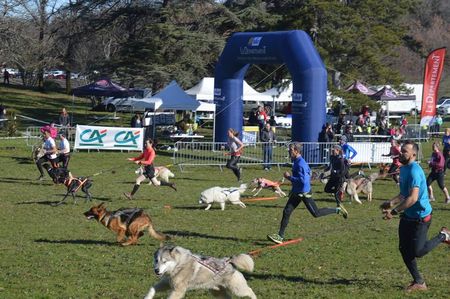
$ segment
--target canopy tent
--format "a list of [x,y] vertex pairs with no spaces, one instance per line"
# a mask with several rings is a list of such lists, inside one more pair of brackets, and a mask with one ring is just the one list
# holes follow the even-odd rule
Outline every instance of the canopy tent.
[[384,87],[375,93],[369,96],[373,99],[379,101],[379,100],[384,101],[408,100],[415,100],[416,96],[414,95],[399,95],[391,88],[387,86],[384,86]]
[[292,92],[293,88],[292,81],[291,81],[288,86],[283,85],[279,87],[274,87],[265,91],[265,92],[261,93],[268,96],[270,96],[271,100],[271,101],[280,102],[291,102],[292,100]]
[[[200,82],[190,89],[186,90],[186,93],[192,96],[197,100],[210,101],[214,100],[214,77],[204,77]],[[244,81],[243,84],[243,101],[263,101],[267,102],[269,101],[273,101],[272,95],[266,95],[257,91],[251,87],[248,83]]]
[[364,84],[357,80],[355,80],[354,83],[353,83],[345,89],[345,90],[349,92],[352,91],[358,92],[362,94],[370,96],[375,94],[377,92],[370,88],[364,85]]
[[188,94],[178,85],[176,81],[172,81],[163,89],[152,97],[159,98],[163,101],[160,109],[167,110],[186,110],[195,111],[200,105],[199,101],[195,100]]
[[199,102],[200,104],[200,106],[194,111],[199,112],[215,112],[216,108],[216,105],[212,103],[203,102]]
[[102,78],[90,84],[72,89],[72,94],[75,96],[97,96],[118,97],[126,97],[134,94],[134,92],[122,87],[116,83],[112,82],[109,78]]
[[135,110],[143,109],[146,110],[150,110],[155,111],[161,107],[163,103],[162,99],[153,97],[151,98],[147,98],[136,100],[132,100],[130,104],[134,111]]

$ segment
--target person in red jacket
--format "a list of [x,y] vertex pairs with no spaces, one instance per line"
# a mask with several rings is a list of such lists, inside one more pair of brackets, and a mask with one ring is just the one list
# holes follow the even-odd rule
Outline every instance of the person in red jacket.
[[157,180],[155,176],[155,170],[153,164],[154,159],[156,155],[153,146],[153,142],[150,138],[145,141],[145,148],[143,152],[140,156],[132,158],[128,158],[128,160],[133,162],[139,165],[142,165],[144,169],[143,173],[136,180],[136,182],[131,192],[132,193],[124,193],[124,195],[127,199],[132,200],[134,195],[138,190],[141,182],[143,182],[147,177],[156,187],[161,185],[170,187],[176,191],[177,190],[174,183],[169,183]]
[[448,204],[450,203],[450,198],[449,193],[444,183],[444,177],[445,159],[443,155],[440,151],[440,147],[438,142],[434,142],[432,146],[433,148],[433,152],[429,164],[431,171],[427,179],[427,184],[429,195],[430,201],[434,201],[433,190],[431,186],[434,180],[437,180],[440,188],[443,192],[446,198],[445,203]]

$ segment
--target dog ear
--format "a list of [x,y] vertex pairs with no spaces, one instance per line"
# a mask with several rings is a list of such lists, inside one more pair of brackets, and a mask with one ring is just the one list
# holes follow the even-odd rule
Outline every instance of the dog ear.
[[97,207],[100,208],[104,208],[105,206],[105,202],[100,203]]

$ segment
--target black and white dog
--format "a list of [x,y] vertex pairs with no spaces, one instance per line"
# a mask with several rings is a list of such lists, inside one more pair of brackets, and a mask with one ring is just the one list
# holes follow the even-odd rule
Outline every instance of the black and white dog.
[[67,187],[67,192],[62,200],[54,205],[56,206],[62,204],[66,199],[71,194],[75,204],[77,201],[75,195],[76,192],[81,189],[85,193],[86,197],[86,201],[92,201],[92,196],[89,190],[92,186],[92,180],[88,177],[73,177],[71,173],[68,169],[64,168],[53,168],[48,164],[44,164],[45,168],[55,184],[63,184]]

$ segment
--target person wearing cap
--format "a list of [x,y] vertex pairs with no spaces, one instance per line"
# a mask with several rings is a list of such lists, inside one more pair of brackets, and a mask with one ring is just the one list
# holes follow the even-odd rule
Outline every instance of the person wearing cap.
[[348,160],[346,161],[350,163],[351,163],[351,160],[357,155],[357,151],[347,143],[348,141],[347,137],[345,136],[341,136],[339,140],[339,143],[342,149],[344,159]]
[[333,214],[341,214],[345,219],[348,217],[348,213],[344,207],[340,205],[336,208],[318,208],[312,196],[312,191],[310,181],[311,170],[301,154],[302,148],[301,143],[295,142],[290,144],[289,149],[289,154],[293,163],[292,168],[292,174],[288,172],[284,172],[284,177],[291,182],[292,186],[288,201],[284,207],[283,214],[278,234],[270,234],[266,237],[273,242],[279,244],[283,242],[285,230],[289,222],[290,216],[300,203],[303,202],[310,213],[315,218]]
[[330,164],[325,171],[330,171],[330,175],[327,183],[324,188],[324,192],[334,194],[334,197],[338,206],[340,205],[344,195],[344,184],[348,175],[348,168],[344,159],[342,147],[339,145],[333,145],[330,158]]
[[60,141],[58,149],[59,157],[58,155],[59,161],[60,162],[62,162],[63,166],[63,167],[67,169],[70,159],[70,144],[66,137],[64,133],[61,132],[59,135],[60,139]]

